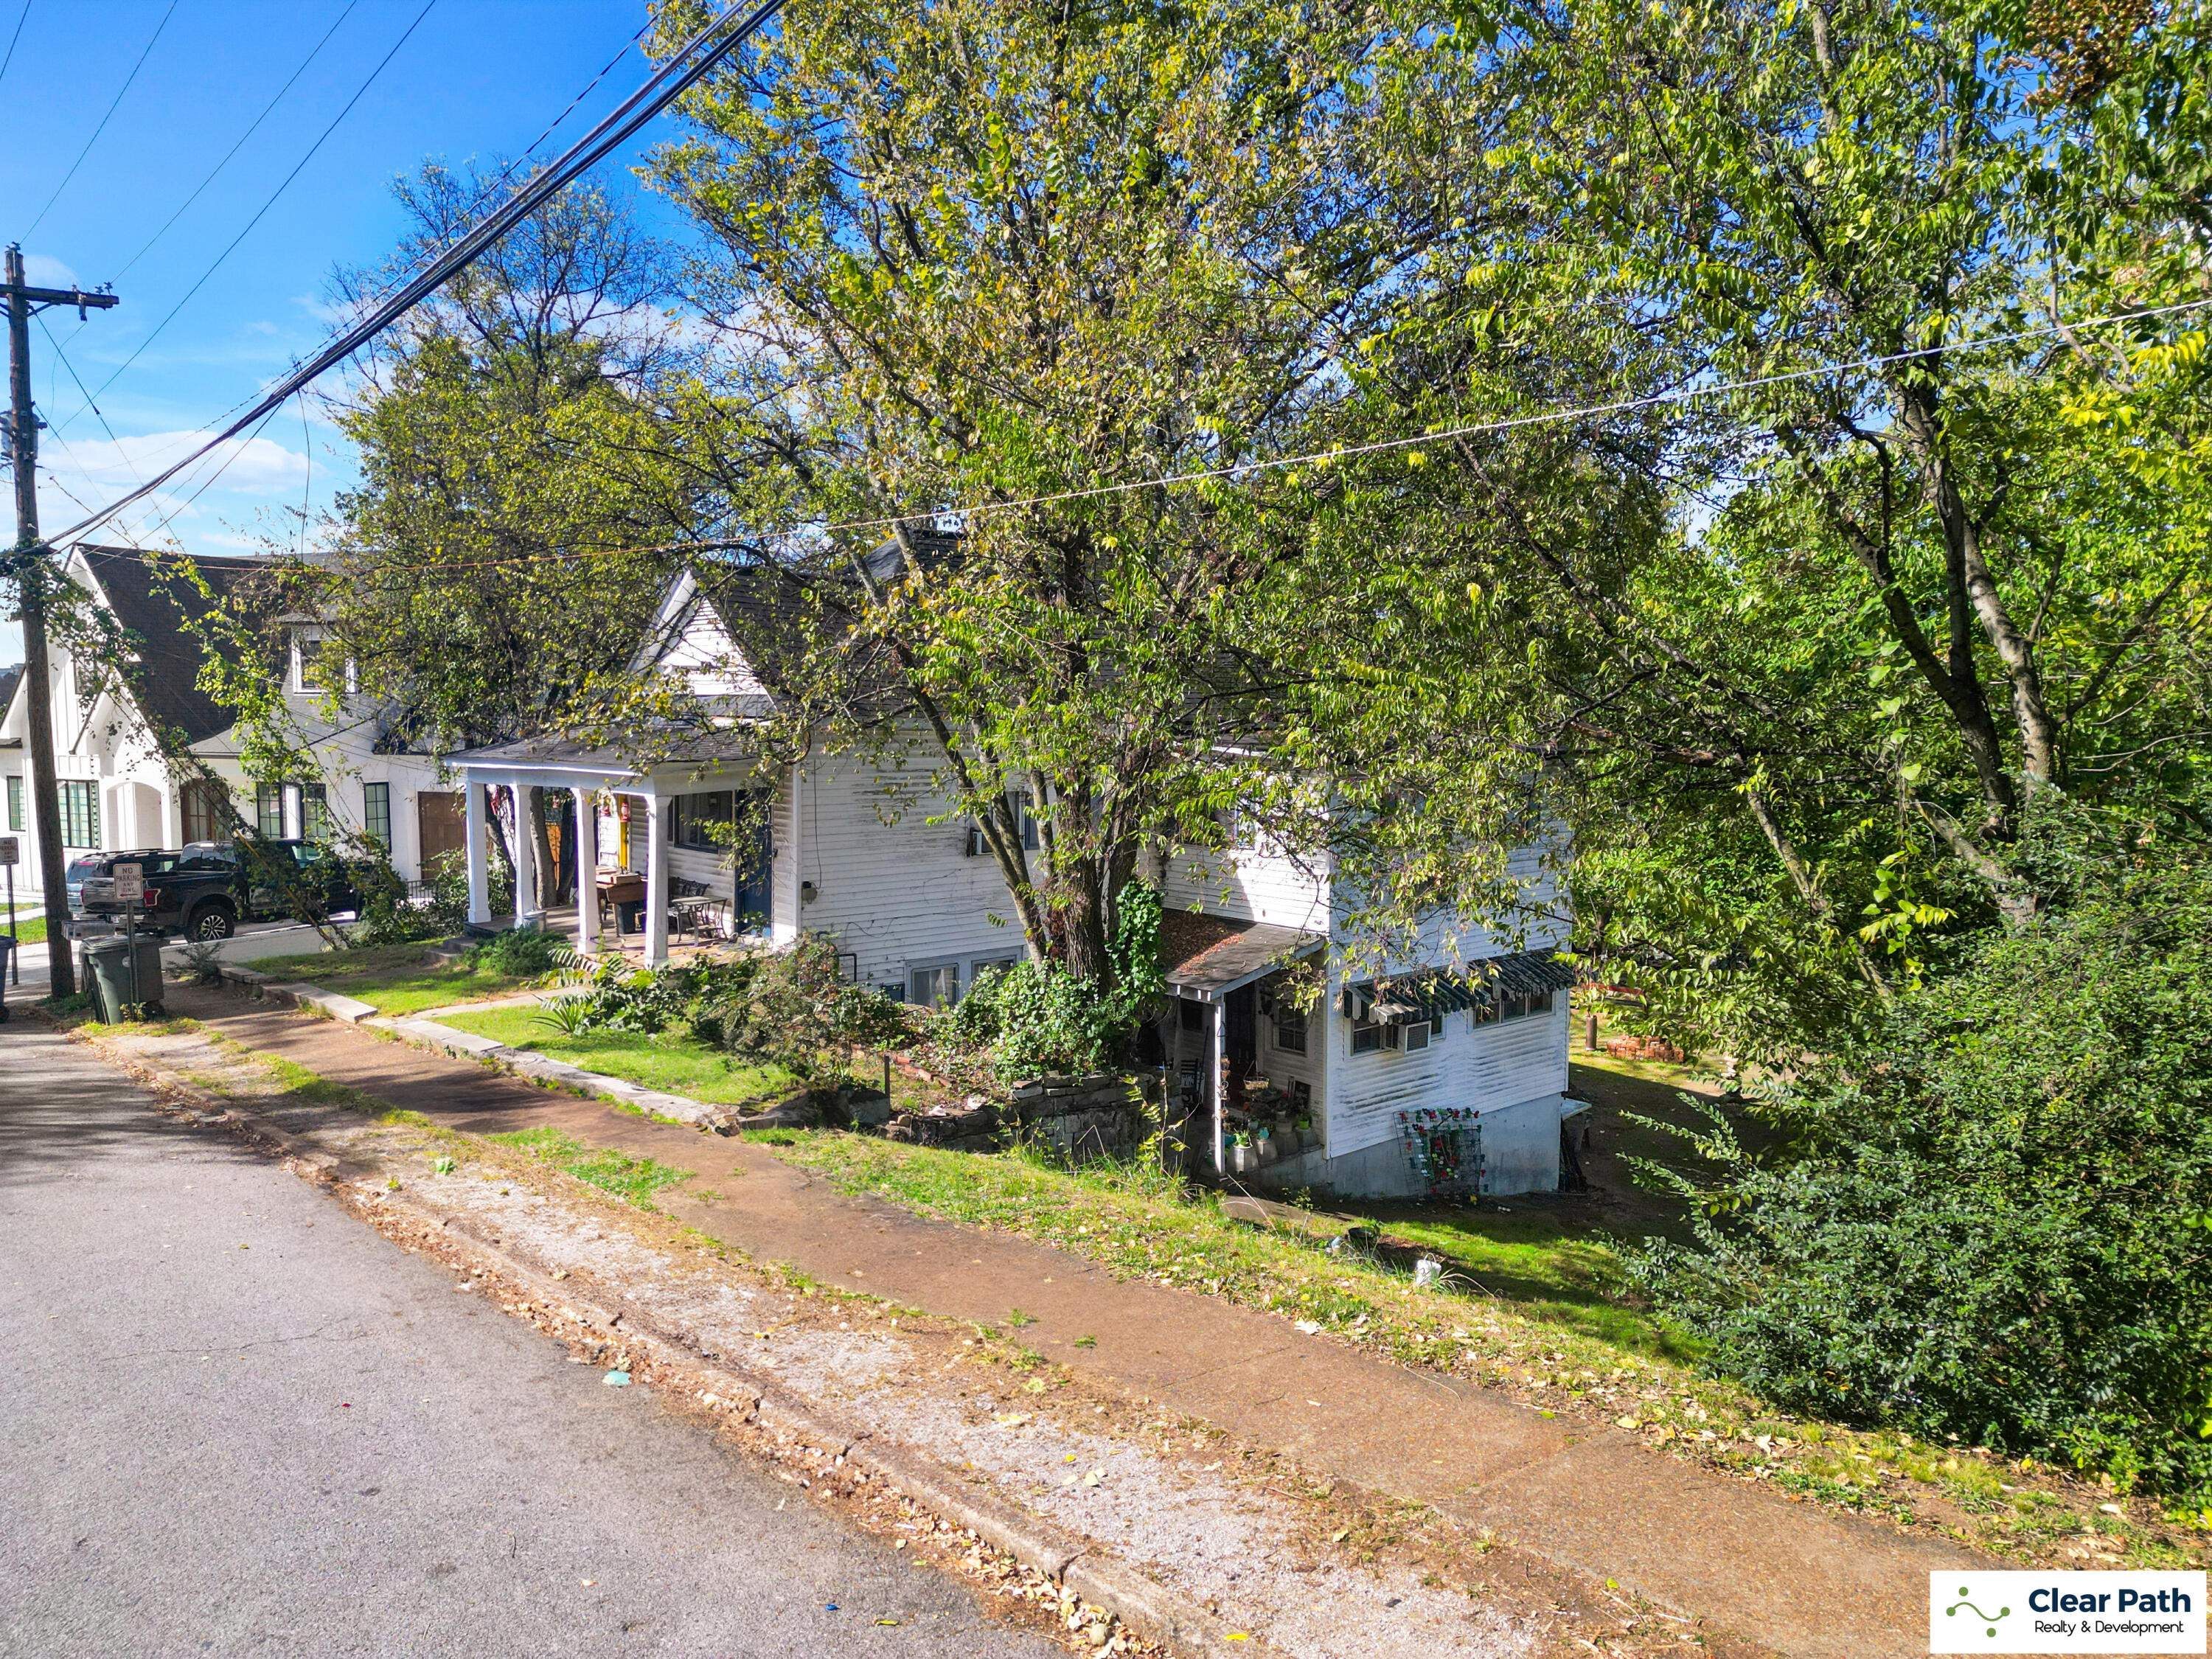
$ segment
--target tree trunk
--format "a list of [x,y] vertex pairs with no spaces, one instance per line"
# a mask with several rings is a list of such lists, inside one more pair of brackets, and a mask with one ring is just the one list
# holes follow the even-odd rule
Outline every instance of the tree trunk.
[[[487,805],[486,820],[496,853],[507,866],[511,888],[514,885],[515,866],[514,852],[508,840],[506,823],[499,803],[502,793],[511,799],[513,792],[495,787],[487,789]],[[525,907],[522,895],[517,894],[514,900],[517,915]]]

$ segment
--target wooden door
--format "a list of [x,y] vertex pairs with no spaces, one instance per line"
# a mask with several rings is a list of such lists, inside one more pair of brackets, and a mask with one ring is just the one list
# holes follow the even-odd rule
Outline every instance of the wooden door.
[[462,794],[459,792],[422,791],[416,795],[420,860],[427,880],[432,863],[443,855],[464,854],[465,847],[465,817]]

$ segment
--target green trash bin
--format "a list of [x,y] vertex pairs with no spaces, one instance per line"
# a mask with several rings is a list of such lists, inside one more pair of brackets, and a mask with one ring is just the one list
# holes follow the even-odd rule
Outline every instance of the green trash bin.
[[144,937],[136,941],[138,981],[134,988],[131,967],[132,943],[126,939],[113,938],[89,945],[85,948],[95,1014],[104,1024],[120,1021],[125,1006],[135,1002],[157,1011],[163,1000],[160,939]]

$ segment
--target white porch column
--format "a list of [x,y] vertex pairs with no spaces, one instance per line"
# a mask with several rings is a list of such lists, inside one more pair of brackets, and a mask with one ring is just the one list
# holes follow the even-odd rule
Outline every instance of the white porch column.
[[489,818],[486,783],[465,775],[465,847],[468,896],[468,919],[471,926],[487,926],[490,921],[486,862]]
[[575,854],[577,920],[576,941],[578,951],[588,955],[598,951],[599,933],[596,877],[597,856],[597,789],[577,787],[573,792],[575,811]]
[[515,885],[514,912],[516,925],[520,927],[525,915],[537,909],[536,843],[532,833],[526,786],[510,779],[510,798],[514,816],[513,848]]
[[1212,1104],[1212,1139],[1213,1164],[1217,1173],[1227,1174],[1225,1151],[1226,1073],[1225,1003],[1218,1000],[1209,1005],[1209,1093]]
[[669,880],[665,803],[656,793],[644,796],[647,811],[647,857],[645,910],[645,959],[648,965],[661,965],[668,961],[668,892]]

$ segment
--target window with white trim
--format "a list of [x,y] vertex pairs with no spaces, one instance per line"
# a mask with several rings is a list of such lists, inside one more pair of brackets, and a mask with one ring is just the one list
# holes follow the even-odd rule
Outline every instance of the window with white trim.
[[925,1006],[942,1008],[952,1006],[959,998],[959,970],[957,963],[946,963],[913,968],[908,970],[908,1000]]

